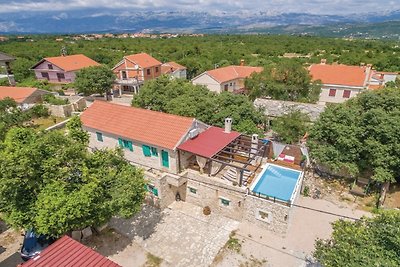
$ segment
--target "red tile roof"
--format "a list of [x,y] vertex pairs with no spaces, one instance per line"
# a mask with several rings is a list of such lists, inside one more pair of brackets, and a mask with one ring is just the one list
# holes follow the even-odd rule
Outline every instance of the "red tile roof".
[[203,157],[210,158],[216,154],[220,151],[235,139],[241,135],[239,132],[233,131],[229,133],[225,133],[223,128],[217,127],[212,126],[206,130],[193,139],[190,139],[178,146],[178,149],[192,153]]
[[45,60],[51,63],[67,72],[68,71],[72,71],[79,70],[86,67],[94,66],[98,66],[101,65],[97,62],[82,54],[78,54],[76,55],[61,56],[55,57],[49,57],[45,58],[33,67],[34,68],[40,64],[44,60]]
[[0,100],[5,98],[8,97],[12,98],[18,103],[23,103],[26,99],[28,97],[34,93],[37,89],[36,88],[24,87],[14,87],[4,86],[0,86]]
[[142,68],[149,68],[155,66],[157,66],[163,64],[148,54],[146,53],[140,53],[138,54],[130,55],[123,57],[134,63],[138,65]]
[[76,241],[67,236],[64,236],[41,252],[38,256],[20,265],[20,266],[25,267],[64,267],[70,266],[89,267],[119,267],[121,266],[110,260],[91,249]]
[[170,73],[175,71],[178,70],[184,70],[187,68],[175,62],[171,61],[172,62],[167,62],[162,64],[161,69],[161,73],[164,74]]
[[116,135],[127,138],[133,141],[138,141],[147,144],[169,149],[174,149],[183,136],[189,131],[194,120],[193,118],[184,117],[160,112],[114,104],[102,101],[95,101],[89,108],[85,110],[81,116],[81,120],[84,126]]
[[261,67],[239,66],[226,66],[228,67],[223,67],[212,70],[206,71],[206,73],[212,77],[217,81],[221,83],[236,79],[243,79],[249,77],[252,73],[256,72],[258,73],[262,71],[264,69]]
[[321,80],[323,84],[329,84],[351,86],[356,86],[363,87],[365,81],[367,77],[366,74],[366,67],[357,66],[339,65],[341,64],[336,65],[320,64],[312,64],[309,69],[310,74],[313,80]]
[[370,85],[369,84],[368,89],[373,90],[381,89],[384,88],[384,85]]

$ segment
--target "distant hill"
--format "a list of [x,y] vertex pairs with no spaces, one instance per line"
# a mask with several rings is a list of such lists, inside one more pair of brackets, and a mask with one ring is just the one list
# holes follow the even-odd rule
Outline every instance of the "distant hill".
[[300,13],[287,13],[253,12],[240,11],[235,13],[229,12],[210,12],[158,11],[135,12],[125,11],[107,11],[95,9],[81,11],[55,12],[34,12],[21,14],[11,13],[2,13],[0,17],[0,33],[5,34],[38,33],[57,33],[66,34],[70,33],[119,32],[146,32],[155,33],[164,32],[187,33],[263,33],[286,34],[305,34],[329,36],[346,37],[398,38],[400,15],[400,10],[384,13],[353,14],[345,16],[331,15],[320,15]]
[[400,39],[400,21],[387,21],[389,22],[373,23],[353,23],[355,24],[348,23],[342,24],[344,23],[333,24],[320,26],[308,25],[287,25],[268,28],[259,28],[247,29],[243,31],[239,30],[235,32],[250,33],[287,34],[298,35],[306,35],[332,37],[353,38],[378,39]]

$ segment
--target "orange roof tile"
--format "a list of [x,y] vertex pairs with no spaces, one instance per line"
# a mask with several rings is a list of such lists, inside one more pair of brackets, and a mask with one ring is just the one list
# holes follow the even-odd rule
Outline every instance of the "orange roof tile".
[[330,84],[350,86],[356,86],[363,87],[366,79],[366,67],[354,66],[342,65],[340,64],[336,65],[318,64],[314,64],[309,67],[310,76],[311,75],[313,80],[321,80],[323,84]]
[[[48,57],[43,59],[53,64],[62,69],[65,71],[72,71],[79,70],[83,68],[92,66],[96,66],[100,65],[99,63],[82,54],[79,54],[75,55],[62,56],[54,57]],[[41,63],[40,61],[35,67],[39,64]]]
[[370,85],[369,84],[368,89],[373,90],[381,89],[385,87],[382,85]]
[[167,62],[162,64],[161,69],[161,73],[164,74],[170,73],[175,71],[178,70],[184,70],[187,68],[175,62],[171,61],[172,62]]
[[34,93],[37,89],[36,88],[24,87],[14,87],[4,86],[0,86],[0,100],[1,100],[7,97],[13,98],[17,103],[23,103],[26,99],[28,97]]
[[109,103],[102,101],[95,101],[89,108],[85,110],[81,116],[81,120],[84,126],[109,133],[136,141],[169,149],[174,149],[183,136],[188,132],[194,120],[193,118],[179,116],[155,111]]
[[226,82],[231,80],[243,78],[242,79],[249,77],[252,73],[256,72],[258,73],[262,71],[264,69],[261,67],[239,66],[226,66],[228,67],[223,67],[212,70],[206,71],[206,73],[212,77],[217,81],[220,83]]
[[134,63],[138,65],[142,68],[147,68],[163,64],[148,54],[146,53],[140,53],[138,54],[130,55],[123,57]]

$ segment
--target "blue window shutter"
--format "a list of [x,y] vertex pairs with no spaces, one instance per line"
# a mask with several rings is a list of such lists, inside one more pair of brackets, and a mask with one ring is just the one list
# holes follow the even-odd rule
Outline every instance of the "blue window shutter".
[[162,166],[165,167],[169,168],[169,155],[167,151],[162,150],[161,152],[162,162]]
[[133,145],[131,141],[128,141],[128,147],[130,151],[133,151]]
[[151,147],[151,153],[152,155],[157,157],[158,155],[158,153],[157,148],[153,147]]
[[123,140],[120,138],[118,138],[118,142],[120,147],[123,148]]
[[142,145],[142,147],[143,153],[145,157],[150,157],[151,155],[150,147],[146,145]]
[[153,188],[153,194],[156,196],[158,196],[158,190],[155,188]]

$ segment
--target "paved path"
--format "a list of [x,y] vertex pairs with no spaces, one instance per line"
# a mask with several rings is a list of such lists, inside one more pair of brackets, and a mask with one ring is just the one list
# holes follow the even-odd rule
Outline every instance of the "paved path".
[[333,215],[316,211],[321,210],[344,216],[359,218],[364,215],[369,215],[369,213],[359,210],[354,210],[344,204],[339,206],[328,201],[320,199],[313,199],[309,197],[300,196],[296,203],[298,205],[308,207],[316,210],[294,207],[290,216],[290,222],[287,234],[283,236],[276,235],[272,232],[258,228],[246,222],[241,223],[236,235],[243,241],[240,255],[236,255],[228,252],[219,263],[213,266],[226,267],[237,266],[251,260],[252,256],[256,259],[265,259],[268,261],[258,266],[279,266],[293,267],[306,266],[305,258],[313,253],[315,241],[318,238],[326,239],[330,237],[332,230],[331,223],[341,218]]
[[[144,239],[138,236],[133,237],[132,232],[126,224],[121,224],[122,228],[118,230],[118,225],[113,224],[113,227],[119,232],[125,232],[128,236],[135,239],[134,243],[138,244],[146,251],[163,259],[162,266],[183,266],[187,267],[194,266],[198,267],[209,266],[221,248],[225,245],[229,238],[229,234],[239,226],[239,222],[231,219],[214,214],[208,216],[202,215],[202,208],[185,202],[176,202],[162,212],[161,220],[154,228],[154,225],[149,225],[152,233],[148,238],[146,234]],[[130,266],[127,260],[127,255],[136,255],[138,248],[134,245],[128,247],[117,255],[109,256],[118,263],[126,267]],[[130,226],[137,225],[135,222],[131,222]]]

